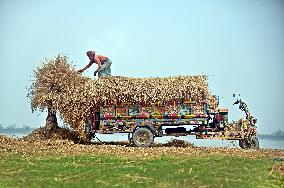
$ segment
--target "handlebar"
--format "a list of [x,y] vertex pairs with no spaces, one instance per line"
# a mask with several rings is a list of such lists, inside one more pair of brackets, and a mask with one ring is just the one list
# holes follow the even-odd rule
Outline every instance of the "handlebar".
[[233,105],[238,104],[239,104],[240,100],[238,100],[234,102]]

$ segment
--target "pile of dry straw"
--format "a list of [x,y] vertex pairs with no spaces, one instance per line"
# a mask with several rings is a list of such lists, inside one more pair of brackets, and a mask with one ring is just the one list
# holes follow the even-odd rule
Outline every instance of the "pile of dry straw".
[[188,99],[197,99],[209,96],[207,77],[203,75],[193,76],[179,76],[160,78],[135,78],[115,76],[101,79],[91,79],[77,73],[75,69],[68,61],[66,56],[59,55],[53,59],[45,60],[42,65],[34,71],[34,79],[28,94],[31,104],[32,110],[39,110],[43,111],[49,107],[53,110],[59,113],[62,119],[73,128],[83,134],[86,117],[91,108],[106,104],[118,104],[124,102],[135,104],[140,103],[146,103],[150,105],[159,102],[163,104],[173,100]]
[[[37,141],[36,140],[32,142],[25,139],[16,139],[0,135],[0,160],[5,156],[11,156],[11,154],[19,154],[23,157],[38,156],[45,156],[56,157],[80,155],[84,154],[99,155],[130,157],[132,158],[143,159],[156,158],[162,156],[179,156],[190,157],[188,156],[197,157],[205,157],[209,155],[224,155],[237,156],[255,159],[265,159],[282,160],[284,155],[284,150],[271,149],[249,150],[243,150],[236,148],[227,148],[223,147],[219,148],[209,147],[195,147],[189,144],[183,145],[181,140],[179,144],[162,144],[147,148],[130,147],[124,146],[130,143],[116,143],[99,145],[95,144],[86,145],[78,144],[68,140],[55,140],[53,139]],[[283,172],[284,166],[278,163],[274,163],[278,165],[273,168],[273,171]]]

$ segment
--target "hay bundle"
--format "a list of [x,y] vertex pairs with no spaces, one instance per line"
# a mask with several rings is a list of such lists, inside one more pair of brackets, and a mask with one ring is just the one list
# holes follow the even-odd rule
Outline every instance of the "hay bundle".
[[78,132],[76,132],[68,128],[61,128],[61,127],[55,130],[56,131],[50,132],[45,128],[40,128],[36,129],[31,133],[23,138],[23,140],[31,142],[32,141],[36,141],[52,139],[57,140],[69,140],[75,142],[73,143],[78,143],[82,140],[80,140],[80,135],[78,135]]
[[176,76],[164,78],[133,78],[116,76],[100,79],[91,79],[80,75],[68,61],[68,57],[59,55],[55,58],[50,60],[46,60],[41,67],[37,68],[34,72],[34,80],[29,90],[28,96],[31,103],[32,110],[43,110],[50,107],[53,111],[59,111],[62,119],[73,128],[83,134],[86,117],[91,108],[98,107],[105,104],[117,104],[126,102],[132,104],[146,104],[150,105],[159,101],[162,105],[174,100],[187,99],[195,99],[206,98],[209,94],[208,90],[207,77],[203,75],[197,76]]

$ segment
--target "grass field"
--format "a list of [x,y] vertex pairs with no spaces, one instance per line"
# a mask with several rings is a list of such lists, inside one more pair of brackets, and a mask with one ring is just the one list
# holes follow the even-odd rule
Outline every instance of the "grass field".
[[283,163],[268,159],[254,159],[237,156],[209,155],[200,157],[189,157],[185,156],[175,157],[164,155],[149,159],[136,157],[132,157],[101,155],[90,155],[50,156],[22,155],[8,152],[0,157],[0,187],[231,187],[284,187],[284,176],[272,169],[274,165],[284,164]]

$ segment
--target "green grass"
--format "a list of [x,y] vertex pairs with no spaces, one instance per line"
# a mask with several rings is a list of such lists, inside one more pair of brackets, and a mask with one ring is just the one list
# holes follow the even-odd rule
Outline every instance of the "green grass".
[[284,177],[274,172],[270,174],[272,166],[277,162],[271,160],[263,159],[259,160],[240,157],[215,155],[217,156],[208,155],[207,157],[171,157],[165,156],[152,159],[141,159],[133,157],[99,156],[89,155],[62,157],[44,157],[12,155],[8,154],[0,159],[0,187],[201,187],[199,186],[209,187],[284,187]]

